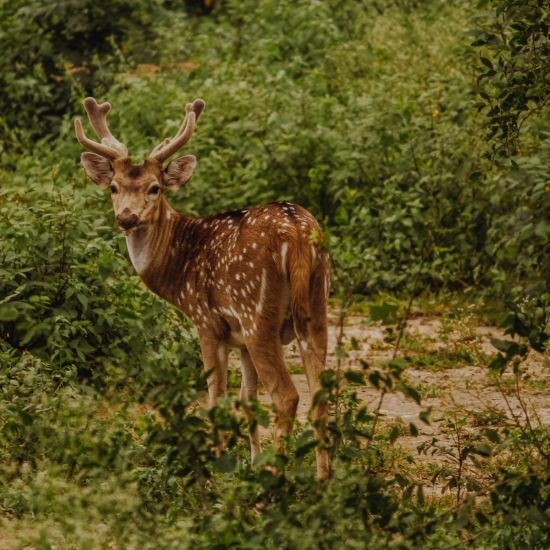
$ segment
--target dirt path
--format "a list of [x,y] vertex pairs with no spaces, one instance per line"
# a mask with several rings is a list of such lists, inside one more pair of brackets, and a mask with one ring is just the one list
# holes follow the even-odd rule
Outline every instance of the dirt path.
[[[420,434],[416,437],[404,434],[397,442],[405,450],[417,456],[416,446],[435,437],[443,441],[450,437],[444,432],[442,419],[449,415],[466,419],[466,429],[504,425],[513,422],[513,417],[524,418],[525,414],[522,405],[514,393],[514,381],[511,373],[504,374],[500,381],[489,373],[487,366],[496,351],[490,342],[490,337],[507,338],[497,327],[479,326],[467,319],[450,320],[425,317],[420,317],[409,321],[400,356],[411,358],[411,367],[405,370],[405,378],[420,391],[423,399],[420,406],[399,392],[390,393],[385,396],[381,409],[385,423],[403,423],[406,428],[412,421],[418,428]],[[364,316],[351,316],[346,320],[344,343],[348,355],[341,367],[345,369],[361,369],[361,359],[373,366],[391,358],[393,347],[384,341],[385,332],[382,327],[367,324]],[[532,352],[523,365],[530,377],[522,384],[521,395],[532,421],[550,425],[550,377],[549,358]],[[285,349],[285,358],[300,396],[298,420],[306,423],[311,401],[305,375],[302,369],[297,346],[294,342]],[[336,368],[335,351],[338,328],[336,314],[330,317],[328,367]],[[380,394],[373,387],[355,387],[359,396],[371,411],[375,409]],[[419,413],[428,407],[432,409],[430,426],[419,420]],[[260,400],[267,404],[271,403],[266,391],[261,391]]]

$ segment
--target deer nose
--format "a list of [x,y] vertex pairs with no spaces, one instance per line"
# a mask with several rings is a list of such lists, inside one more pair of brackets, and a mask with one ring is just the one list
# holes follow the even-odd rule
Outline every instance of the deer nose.
[[139,220],[137,215],[130,212],[129,208],[125,208],[121,213],[116,216],[116,220],[120,227],[125,230],[129,230],[137,225]]

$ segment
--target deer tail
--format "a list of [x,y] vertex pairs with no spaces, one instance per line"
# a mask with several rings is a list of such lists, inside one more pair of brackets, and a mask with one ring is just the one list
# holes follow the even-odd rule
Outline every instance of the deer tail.
[[311,248],[307,243],[299,241],[297,247],[290,247],[288,254],[288,261],[287,265],[290,283],[290,303],[294,326],[298,339],[302,340],[307,337],[308,325],[310,318],[310,281],[313,264],[313,260]]

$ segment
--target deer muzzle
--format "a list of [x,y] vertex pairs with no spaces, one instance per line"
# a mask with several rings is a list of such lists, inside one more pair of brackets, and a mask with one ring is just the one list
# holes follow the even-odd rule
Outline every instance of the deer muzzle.
[[139,221],[137,214],[131,213],[126,207],[121,214],[116,215],[116,220],[119,226],[124,230],[129,230],[137,226]]

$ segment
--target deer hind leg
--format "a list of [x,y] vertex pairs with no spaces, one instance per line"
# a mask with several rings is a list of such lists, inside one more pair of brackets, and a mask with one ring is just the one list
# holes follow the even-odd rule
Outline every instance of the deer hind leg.
[[[325,368],[327,348],[327,295],[325,289],[325,282],[323,270],[320,270],[312,276],[310,287],[310,318],[305,322],[295,324],[299,347],[309,388],[312,404],[311,414],[315,429],[317,439],[320,443],[325,439],[328,408],[327,400],[322,400],[313,406],[315,395],[322,389],[320,377]],[[317,478],[327,480],[330,476],[330,464],[327,450],[321,444],[316,447]],[[303,329],[304,325],[306,329],[304,333]]]
[[279,336],[276,331],[266,331],[266,334],[259,330],[247,343],[247,348],[260,380],[270,395],[276,410],[274,441],[274,445],[278,452],[283,452],[283,439],[291,430],[296,414],[299,398],[298,393],[286,368],[283,358],[283,351]]
[[207,380],[208,387],[209,403],[210,407],[214,406],[216,399],[225,393],[227,389],[228,356],[229,350],[227,344],[218,338],[209,335],[199,334],[199,341],[205,370],[210,373]]
[[[247,348],[241,348],[241,359],[242,379],[240,393],[240,398],[244,405],[244,411],[250,423],[253,419],[250,410],[248,406],[252,400],[257,400],[258,375],[255,368]],[[253,462],[255,458],[261,451],[259,435],[259,431],[257,426],[253,427],[251,425],[250,430],[251,458]]]

